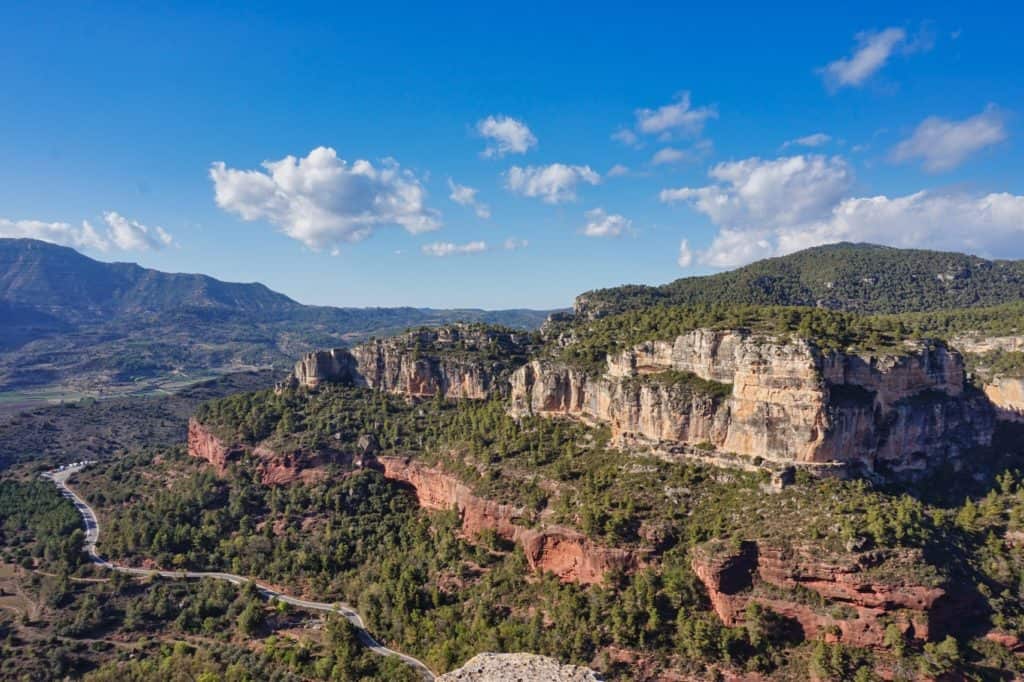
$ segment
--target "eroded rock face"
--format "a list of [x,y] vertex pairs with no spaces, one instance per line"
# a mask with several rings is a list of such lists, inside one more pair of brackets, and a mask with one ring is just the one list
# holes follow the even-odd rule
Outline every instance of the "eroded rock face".
[[[1003,420],[1024,423],[1024,377],[1015,376],[991,375],[987,372],[982,372],[982,376],[975,376],[975,380],[982,384],[982,389],[996,409],[996,418]],[[1024,353],[1024,336],[1015,335],[999,337],[987,337],[976,335],[962,335],[951,340],[951,344],[964,353],[981,356],[994,353]]]
[[[837,629],[840,641],[857,647],[884,647],[886,625],[892,621],[911,639],[926,641],[943,637],[950,622],[952,608],[944,588],[932,585],[915,583],[913,567],[924,562],[919,552],[912,550],[866,552],[841,558],[822,556],[821,551],[813,548],[785,550],[749,541],[730,551],[702,549],[695,551],[692,567],[707,589],[715,612],[726,625],[733,626],[743,622],[748,604],[754,602],[797,622],[806,639],[815,639]],[[883,579],[876,569],[882,564],[898,567],[886,574],[901,576]],[[813,593],[825,600],[821,605],[798,595],[798,591]]]
[[631,571],[642,565],[646,552],[604,547],[597,545],[580,533],[571,529],[558,527],[530,528],[525,526],[527,514],[525,510],[481,498],[473,494],[470,488],[456,478],[441,471],[404,458],[396,457],[379,457],[377,463],[386,478],[408,484],[413,488],[422,507],[435,510],[456,510],[460,515],[463,532],[472,537],[486,530],[493,531],[499,538],[522,545],[531,570],[554,572],[562,581],[595,584],[603,581],[606,573],[612,570]]
[[438,682],[524,682],[528,681],[559,682],[598,682],[602,678],[589,669],[579,666],[562,664],[551,658],[533,654],[520,653],[508,654],[483,653],[475,656],[460,668],[445,674],[437,678]]
[[218,475],[226,475],[228,463],[236,460],[246,454],[250,454],[258,459],[257,470],[264,485],[282,485],[298,480],[312,482],[322,477],[324,460],[320,455],[312,456],[299,452],[280,453],[263,446],[251,448],[236,444],[226,443],[193,417],[189,422],[187,447],[190,456],[205,460],[215,467]]
[[984,384],[983,391],[996,408],[996,417],[1003,420],[1024,423],[1024,378],[996,377],[988,383]]
[[508,368],[506,363],[524,355],[531,341],[528,334],[468,326],[454,326],[416,330],[393,338],[374,340],[350,349],[343,348],[317,351],[305,355],[296,365],[287,385],[314,388],[325,382],[349,383],[419,398],[431,397],[439,394],[452,399],[483,399],[504,386]]
[[215,467],[220,476],[225,473],[228,462],[236,459],[242,455],[244,450],[239,447],[225,443],[202,424],[194,418],[190,418],[188,425],[187,446],[189,455],[206,460]]
[[[918,344],[899,355],[869,357],[840,353],[823,353],[806,342],[731,331],[696,330],[669,341],[648,342],[608,358],[604,375],[594,378],[569,366],[536,360],[514,372],[510,382],[513,414],[570,415],[610,424],[617,443],[640,442],[667,445],[711,445],[723,451],[784,462],[884,462],[897,468],[923,467],[928,460],[955,457],[968,448],[991,442],[994,412],[983,396],[965,389],[962,357],[941,345]],[[684,372],[722,385],[718,394],[705,394],[657,380],[664,372]]]

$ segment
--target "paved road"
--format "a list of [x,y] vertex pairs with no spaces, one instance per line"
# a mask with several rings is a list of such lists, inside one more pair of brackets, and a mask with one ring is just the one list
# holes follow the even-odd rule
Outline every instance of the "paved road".
[[[96,548],[100,529],[99,521],[93,509],[67,485],[67,479],[73,474],[81,470],[85,464],[48,472],[43,476],[54,483],[65,497],[72,501],[82,517],[86,530],[84,548],[93,564],[126,574],[146,576],[157,576],[174,579],[203,578],[219,579],[240,585],[251,581],[247,578],[224,572],[153,570],[116,565],[99,555]],[[361,617],[355,609],[344,603],[330,604],[291,597],[268,586],[255,582],[256,589],[268,599],[276,599],[302,609],[336,613],[344,617],[355,627],[359,641],[370,650],[379,655],[396,657],[415,669],[426,680],[434,681],[435,675],[422,661],[388,648],[373,638],[367,630]]]

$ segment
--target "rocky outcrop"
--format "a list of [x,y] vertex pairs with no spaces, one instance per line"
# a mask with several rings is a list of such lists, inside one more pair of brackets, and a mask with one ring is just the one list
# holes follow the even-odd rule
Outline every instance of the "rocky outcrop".
[[205,460],[215,467],[219,475],[224,475],[228,463],[237,459],[244,453],[244,449],[238,446],[226,444],[209,429],[194,418],[190,418],[188,425],[187,440],[188,455]]
[[991,442],[994,412],[983,396],[965,386],[962,356],[940,344],[907,345],[905,352],[872,357],[840,352],[823,352],[808,342],[733,331],[696,330],[669,341],[651,341],[609,357],[603,375],[595,377],[562,363],[536,360],[517,370],[510,381],[513,414],[568,415],[610,424],[617,443],[644,443],[667,447],[698,445],[779,462],[856,462],[872,466],[883,463],[896,469],[924,467],[928,460],[955,458],[967,449]]
[[1013,354],[1019,358],[1024,352],[1024,336],[1017,335],[997,337],[977,335],[963,335],[952,339],[951,344],[975,362],[974,381],[979,384],[988,398],[996,408],[996,417],[1001,420],[1024,423],[1024,377],[1019,369],[1009,373],[994,371],[986,366],[992,358]]
[[1024,423],[1024,378],[998,376],[983,384],[982,389],[989,400],[995,406],[997,418],[1003,420]]
[[469,487],[454,477],[442,471],[405,458],[395,457],[378,457],[376,465],[386,478],[407,484],[413,488],[422,507],[435,510],[455,510],[460,514],[462,531],[469,536],[475,536],[484,531],[493,531],[499,538],[521,545],[531,570],[555,573],[562,581],[589,584],[601,583],[608,572],[613,570],[630,571],[640,566],[647,555],[647,551],[600,547],[576,530],[559,527],[532,528],[525,525],[529,520],[526,510],[477,497]]
[[298,451],[280,453],[264,446],[252,448],[226,442],[193,417],[189,422],[187,446],[189,455],[209,462],[221,477],[227,473],[228,464],[248,454],[256,458],[258,462],[256,466],[261,482],[265,485],[282,485],[298,480],[310,482],[320,479],[323,474],[322,466],[325,462],[325,455],[312,456]]
[[927,581],[915,582],[912,577],[924,563],[919,551],[910,550],[882,550],[826,559],[819,548],[785,550],[749,541],[727,550],[720,545],[706,546],[695,551],[691,566],[707,589],[715,612],[726,625],[733,626],[743,622],[749,603],[754,602],[796,622],[808,640],[828,636],[857,647],[883,647],[888,623],[895,623],[908,638],[925,641],[943,637],[950,622],[951,606],[945,590]]
[[315,388],[324,383],[344,383],[372,388],[417,398],[431,397],[439,394],[452,399],[482,399],[503,388],[510,369],[524,361],[532,339],[530,334],[471,325],[457,325],[446,327],[421,329],[391,338],[374,340],[350,349],[341,348],[311,352],[300,359],[285,386]]
[[561,682],[598,682],[602,678],[589,669],[579,666],[562,664],[554,659],[539,655],[523,653],[502,654],[492,653],[482,653],[475,656],[458,669],[437,677],[438,682],[524,682],[528,681]]

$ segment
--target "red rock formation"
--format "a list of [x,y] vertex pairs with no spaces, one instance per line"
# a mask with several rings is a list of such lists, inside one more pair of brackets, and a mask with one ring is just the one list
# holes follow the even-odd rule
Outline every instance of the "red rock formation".
[[237,446],[229,446],[224,443],[206,427],[195,419],[191,418],[188,424],[187,446],[189,455],[206,460],[215,467],[219,475],[223,475],[226,470],[227,462],[236,459],[245,451]]
[[461,517],[463,532],[471,536],[486,530],[494,531],[500,538],[522,545],[531,570],[554,572],[562,581],[589,584],[601,583],[610,570],[634,570],[642,564],[647,552],[601,547],[573,529],[558,527],[538,529],[528,528],[516,522],[525,516],[522,509],[478,497],[463,483],[451,475],[404,458],[394,457],[379,457],[377,462],[386,477],[412,486],[422,507],[437,510],[457,510]]
[[[948,618],[946,592],[940,587],[913,583],[907,567],[924,562],[918,551],[906,550],[862,553],[843,558],[825,558],[811,549],[787,551],[744,541],[738,549],[724,552],[704,548],[696,552],[691,566],[707,588],[715,612],[726,625],[733,626],[743,621],[748,604],[753,602],[797,621],[808,639],[817,638],[836,628],[839,640],[847,644],[863,647],[884,647],[886,623],[893,621],[909,638],[926,641],[942,636]],[[902,577],[883,580],[873,569],[884,563],[901,566],[894,574]],[[826,600],[824,607],[807,603],[795,592],[801,588],[811,591]]]
[[263,446],[250,449],[238,444],[227,444],[213,433],[204,425],[193,418],[189,420],[188,433],[188,454],[207,461],[214,466],[218,474],[222,476],[226,474],[227,464],[248,453],[260,460],[257,467],[263,485],[283,485],[300,479],[306,482],[312,482],[322,477],[321,457],[307,456],[300,452],[280,453]]

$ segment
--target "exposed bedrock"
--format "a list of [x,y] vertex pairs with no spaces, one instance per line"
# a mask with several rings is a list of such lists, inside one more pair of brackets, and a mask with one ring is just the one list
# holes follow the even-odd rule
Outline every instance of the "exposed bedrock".
[[[515,372],[510,381],[513,414],[568,415],[609,424],[618,443],[643,442],[664,445],[712,446],[723,451],[784,462],[837,462],[884,463],[894,468],[923,468],[928,461],[956,457],[972,447],[991,443],[995,411],[983,394],[965,385],[963,357],[940,344],[916,344],[899,353],[872,357],[836,352],[823,352],[807,342],[732,331],[697,330],[668,341],[648,342],[609,357],[603,374],[596,377],[557,361],[532,361]],[[673,374],[686,373],[715,384],[674,381]]]

